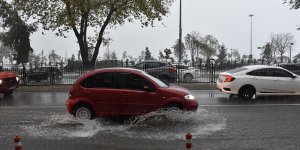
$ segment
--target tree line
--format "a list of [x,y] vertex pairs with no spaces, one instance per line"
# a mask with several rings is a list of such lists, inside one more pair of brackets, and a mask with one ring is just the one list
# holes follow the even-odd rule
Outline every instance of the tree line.
[[[0,58],[7,57],[14,59],[19,64],[24,64],[29,62],[29,55],[34,51],[30,44],[30,35],[37,30],[39,24],[43,30],[52,31],[58,36],[67,38],[65,34],[71,32],[76,36],[80,57],[84,66],[93,69],[98,58],[99,50],[100,46],[108,45],[109,41],[106,30],[109,28],[115,28],[120,25],[138,20],[142,27],[153,26],[155,22],[158,22],[169,13],[169,9],[175,0],[69,0],[35,1],[13,0],[0,0],[0,11],[1,27],[3,30],[0,35],[1,47],[1,52],[8,48],[14,51],[10,54],[2,52]],[[194,64],[201,59],[206,61],[213,57],[217,56],[217,62],[223,62],[226,60],[242,60],[247,59],[248,55],[239,56],[239,50],[230,48],[230,54],[224,44],[220,44],[216,38],[211,35],[202,36],[197,32],[191,32],[184,37],[184,45],[182,50],[179,50],[179,41],[177,40],[172,48],[174,49],[173,55],[175,60],[182,55],[184,62],[188,62],[186,50],[189,50],[191,62],[189,63]],[[293,36],[285,33],[280,33],[273,36],[265,45],[261,46],[262,52],[262,59],[270,62],[276,60],[276,56],[279,55],[282,61],[284,55],[294,41]],[[171,49],[167,48],[159,52],[159,59],[172,59]],[[293,9],[298,9],[300,4],[300,0],[283,0],[283,2],[289,5]],[[151,59],[147,50],[141,56],[147,56],[147,59]],[[90,31],[97,34],[93,36],[89,36]],[[111,57],[110,53],[107,57]]]

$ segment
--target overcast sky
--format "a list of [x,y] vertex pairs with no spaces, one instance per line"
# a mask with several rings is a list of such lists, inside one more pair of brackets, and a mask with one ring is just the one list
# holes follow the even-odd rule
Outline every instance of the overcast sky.
[[[268,42],[271,33],[290,33],[294,35],[295,39],[292,55],[300,53],[300,31],[296,31],[297,25],[300,25],[300,10],[290,10],[289,5],[283,5],[283,0],[182,0],[182,21],[183,37],[192,31],[197,31],[204,35],[210,34],[217,38],[221,44],[223,42],[228,49],[238,49],[241,55],[245,54],[248,55],[250,51],[250,19],[249,14],[253,14],[253,55],[257,58],[261,52],[256,48]],[[110,46],[110,50],[115,50],[120,59],[124,50],[134,57],[137,57],[146,46],[150,49],[155,58],[157,58],[159,50],[163,50],[166,48],[171,48],[175,43],[178,38],[179,20],[179,0],[176,0],[170,10],[170,14],[161,22],[156,22],[155,27],[141,28],[140,22],[128,23],[123,26],[109,31],[109,35],[113,40]],[[64,57],[70,57],[72,53],[76,54],[79,48],[75,37],[72,32],[66,39],[55,37],[53,33],[49,32],[45,35],[41,35],[41,31],[33,34],[31,38],[32,46],[38,54],[43,49],[46,54],[53,48],[56,52]],[[107,47],[101,47],[99,56],[102,56]],[[285,55],[288,56],[287,52]]]

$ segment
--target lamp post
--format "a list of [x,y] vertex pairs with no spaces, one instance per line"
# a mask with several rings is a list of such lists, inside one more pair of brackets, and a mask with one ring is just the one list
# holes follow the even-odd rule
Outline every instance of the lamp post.
[[290,43],[290,54],[289,63],[291,63],[291,51],[293,43]]
[[252,17],[255,15],[251,14],[249,15],[250,19],[250,52],[249,59],[252,59]]
[[181,62],[181,51],[182,49],[181,50],[182,46],[181,42],[182,40],[182,32],[181,17],[181,4],[182,4],[181,0],[180,0],[180,4],[179,7],[180,5],[179,18],[179,65]]

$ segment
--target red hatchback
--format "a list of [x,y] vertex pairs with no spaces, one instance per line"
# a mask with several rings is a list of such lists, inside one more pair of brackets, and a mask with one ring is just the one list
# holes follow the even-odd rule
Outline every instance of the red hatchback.
[[107,69],[101,69],[92,71],[86,73],[75,82],[70,90],[68,99],[66,103],[68,112],[77,117],[83,119],[92,119],[97,116],[131,116],[143,114],[158,110],[158,109],[165,108],[175,107],[182,110],[195,111],[198,107],[198,103],[190,92],[183,88],[169,86],[145,72],[136,69],[124,68],[109,68]]

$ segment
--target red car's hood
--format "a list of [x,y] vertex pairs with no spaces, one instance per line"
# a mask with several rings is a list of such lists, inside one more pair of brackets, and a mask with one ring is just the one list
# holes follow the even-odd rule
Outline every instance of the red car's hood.
[[10,72],[0,72],[0,78],[3,78],[1,79],[6,78],[12,78],[18,76],[14,73]]
[[172,86],[165,88],[160,88],[162,89],[159,89],[165,93],[170,93],[168,94],[173,95],[182,96],[182,97],[191,93],[191,92],[186,89],[179,86],[174,85],[176,86]]

